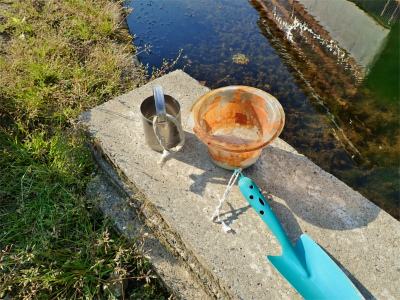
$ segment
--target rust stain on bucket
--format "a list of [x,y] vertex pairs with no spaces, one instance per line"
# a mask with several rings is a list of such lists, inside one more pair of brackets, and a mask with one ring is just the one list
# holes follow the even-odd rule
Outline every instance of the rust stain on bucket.
[[239,167],[245,168],[253,164],[258,158],[263,148],[279,135],[283,127],[284,121],[284,115],[282,107],[276,99],[268,93],[254,88],[242,86],[231,86],[212,91],[198,99],[193,105],[191,109],[191,113],[194,123],[193,129],[196,134],[203,142],[207,144],[210,156],[215,163],[225,168],[233,169]]
[[229,166],[236,168],[243,167],[247,164],[252,165],[258,158],[261,153],[261,149],[255,151],[239,153],[224,151],[222,151],[214,147],[208,146],[209,155],[214,162],[218,165],[228,165],[223,168],[229,168]]

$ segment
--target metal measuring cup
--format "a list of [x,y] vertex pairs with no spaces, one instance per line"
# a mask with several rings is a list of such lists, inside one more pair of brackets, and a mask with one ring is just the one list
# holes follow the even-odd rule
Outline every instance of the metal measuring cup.
[[[176,147],[181,141],[181,136],[183,132],[181,128],[181,121],[180,104],[176,99],[168,95],[164,95],[162,86],[155,86],[153,89],[153,95],[145,99],[140,106],[141,115],[146,143],[154,150],[159,151],[167,150]],[[159,137],[161,138],[166,148],[161,145],[157,137],[153,123],[157,116],[156,125]],[[179,126],[174,123],[177,122]],[[182,133],[180,134],[180,129]]]

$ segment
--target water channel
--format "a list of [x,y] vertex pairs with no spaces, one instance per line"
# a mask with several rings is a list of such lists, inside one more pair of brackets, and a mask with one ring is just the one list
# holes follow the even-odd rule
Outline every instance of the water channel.
[[127,20],[131,33],[135,36],[134,43],[140,50],[139,60],[150,69],[162,67],[164,61],[170,64],[178,58],[175,68],[179,68],[212,89],[229,85],[246,85],[256,87],[271,93],[281,102],[286,114],[285,127],[280,137],[325,170],[334,175],[400,220],[399,205],[400,174],[399,169],[400,148],[399,77],[399,5],[396,0],[382,1],[386,6],[365,7],[365,0],[341,0],[329,1],[307,0],[205,0],[131,0],[124,4],[132,10]]

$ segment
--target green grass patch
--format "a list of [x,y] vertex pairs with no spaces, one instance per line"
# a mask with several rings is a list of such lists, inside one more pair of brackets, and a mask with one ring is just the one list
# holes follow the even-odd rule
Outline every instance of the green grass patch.
[[85,196],[85,190],[95,171],[86,137],[75,121],[78,115],[87,110],[136,87],[144,82],[146,72],[134,73],[130,64],[131,54],[135,51],[129,31],[120,29],[121,3],[105,0],[14,0],[8,3],[0,18],[0,155],[0,298],[17,299],[114,299],[112,284],[127,279],[139,288],[128,287],[128,294],[141,299],[165,299],[167,295],[149,269],[148,263],[137,251],[133,243],[118,235],[112,229],[111,222],[103,217],[96,208],[96,203]]
[[0,33],[14,37],[6,44],[5,55],[1,56],[0,65],[2,109],[15,121],[21,121],[24,126],[32,129],[39,122],[54,125],[51,121],[58,120],[63,125],[78,114],[135,86],[135,78],[122,78],[121,74],[129,63],[129,52],[134,51],[132,43],[117,44],[113,40],[119,25],[115,20],[120,8],[119,4],[108,1],[14,1],[12,14],[7,15],[0,27]]

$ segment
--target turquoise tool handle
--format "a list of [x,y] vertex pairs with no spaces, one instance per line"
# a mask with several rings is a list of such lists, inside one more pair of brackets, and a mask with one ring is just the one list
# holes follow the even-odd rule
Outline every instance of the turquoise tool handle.
[[255,183],[249,178],[243,176],[238,179],[239,183],[239,187],[241,192],[246,199],[255,210],[261,218],[266,224],[278,240],[284,252],[285,250],[293,251],[293,246],[282,226],[276,216],[271,209],[268,203],[265,198],[261,193],[259,189]]

